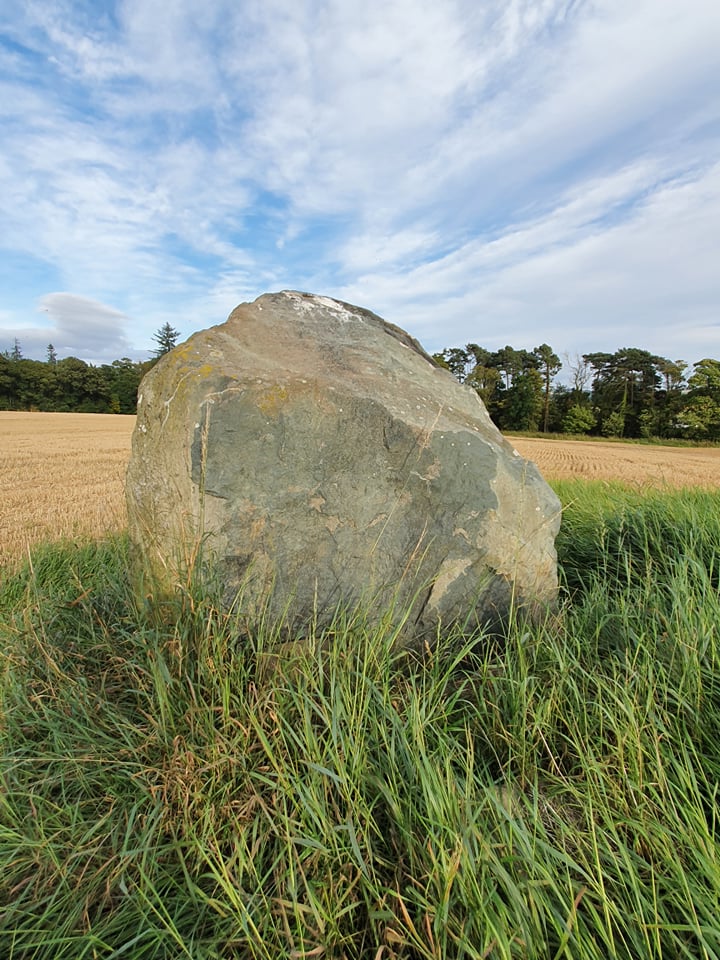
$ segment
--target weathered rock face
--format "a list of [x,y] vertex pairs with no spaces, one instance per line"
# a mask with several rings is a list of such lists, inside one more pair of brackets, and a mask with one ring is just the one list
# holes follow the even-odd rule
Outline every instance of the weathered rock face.
[[365,604],[380,617],[393,606],[396,621],[411,609],[404,632],[410,638],[431,638],[439,623],[498,621],[516,604],[537,612],[555,599],[557,587],[554,541],[560,521],[560,504],[533,464],[523,460],[492,424],[478,395],[436,364],[408,334],[366,310],[323,297],[287,291],[237,306],[226,323],[197,334],[162,358],[143,380],[126,487],[130,534],[145,572],[161,594],[183,580],[200,544],[203,568],[220,577],[228,603],[241,589],[247,610],[265,609],[297,628],[312,618],[327,622],[339,605]]

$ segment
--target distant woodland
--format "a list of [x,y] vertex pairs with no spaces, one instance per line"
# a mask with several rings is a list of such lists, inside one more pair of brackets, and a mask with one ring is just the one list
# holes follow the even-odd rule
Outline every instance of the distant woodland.
[[96,367],[73,356],[59,359],[52,343],[47,346],[46,361],[38,361],[24,358],[20,342],[16,338],[12,349],[0,353],[0,410],[132,414],[136,412],[138,389],[141,379],[160,357],[174,347],[181,333],[166,322],[152,337],[158,346],[149,360],[138,362],[125,357]]
[[[494,352],[471,342],[463,347],[449,347],[435,354],[433,359],[480,395],[492,419],[501,430],[605,436],[611,438],[684,438],[703,441],[720,441],[720,360],[706,358],[693,365],[656,356],[641,348],[624,348],[612,353],[589,353],[562,361],[549,345],[543,344],[530,351],[506,346]],[[0,409],[100,413],[135,414],[139,381],[158,359],[175,345],[179,333],[167,324],[153,336],[159,346],[152,358],[139,362],[124,358],[97,367],[74,357],[59,359],[50,343],[45,361],[25,359],[19,341],[0,355]],[[556,380],[563,370],[562,382]]]
[[93,366],[73,356],[51,362],[45,362],[27,359],[12,360],[3,354],[0,358],[0,410],[31,410],[65,412],[135,414],[138,386],[143,375],[154,361],[138,362],[125,358],[100,366]]
[[[471,342],[463,347],[447,348],[434,355],[436,361],[450,370],[459,381],[475,389],[483,400],[492,419],[501,430],[605,436],[611,438],[685,438],[695,440],[720,440],[720,360],[702,359],[690,370],[684,361],[672,361],[638,348],[623,348],[613,353],[597,352],[561,360],[548,344],[543,344],[529,351],[508,346],[493,352]],[[556,383],[556,377],[564,369],[563,383]]]

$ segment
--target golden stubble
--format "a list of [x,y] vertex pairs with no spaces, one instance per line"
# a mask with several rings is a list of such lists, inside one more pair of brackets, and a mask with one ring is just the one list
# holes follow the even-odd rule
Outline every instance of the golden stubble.
[[11,566],[23,559],[34,544],[64,539],[82,540],[97,539],[124,529],[127,523],[124,495],[124,484],[135,417],[108,414],[34,413],[0,411],[0,566]]
[[581,479],[619,482],[631,486],[675,489],[697,487],[709,489],[720,489],[720,447],[676,447],[605,441],[569,441],[511,437],[510,441],[524,458],[534,461],[547,480]]

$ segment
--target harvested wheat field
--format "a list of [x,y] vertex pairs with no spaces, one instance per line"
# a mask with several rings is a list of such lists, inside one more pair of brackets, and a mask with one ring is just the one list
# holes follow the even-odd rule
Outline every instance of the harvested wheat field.
[[512,437],[511,442],[524,457],[535,462],[547,480],[581,478],[593,480],[618,481],[629,485],[679,488],[684,487],[720,488],[720,447],[675,447],[604,441],[567,441]]
[[15,561],[27,555],[28,547],[36,543],[69,538],[98,538],[125,527],[124,480],[135,416],[97,414],[0,412],[0,565]]
[[[26,555],[30,545],[65,538],[97,538],[124,528],[126,521],[123,487],[135,417],[118,415],[0,412],[0,564],[14,563]],[[680,448],[614,443],[511,438],[513,444],[523,456],[535,462],[548,480],[580,477],[645,485],[720,487],[720,448]]]

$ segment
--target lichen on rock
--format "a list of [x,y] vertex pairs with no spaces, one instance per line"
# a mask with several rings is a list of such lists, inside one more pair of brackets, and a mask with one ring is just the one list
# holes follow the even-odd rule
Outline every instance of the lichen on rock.
[[201,555],[204,572],[220,579],[227,604],[241,592],[246,607],[282,618],[295,630],[310,621],[328,623],[339,606],[363,605],[379,617],[394,611],[409,639],[433,638],[441,624],[498,622],[515,606],[536,614],[554,602],[558,590],[554,541],[560,518],[560,504],[533,464],[521,458],[493,425],[478,395],[439,367],[409,334],[366,310],[328,298],[285,290],[238,306],[225,323],[197,334],[162,358],[143,381],[127,481],[130,535],[143,571],[158,593],[170,592],[188,577],[187,565]]

